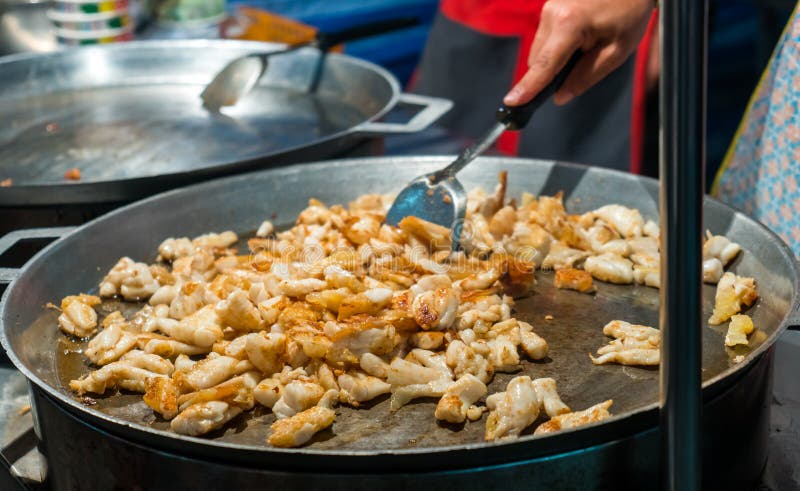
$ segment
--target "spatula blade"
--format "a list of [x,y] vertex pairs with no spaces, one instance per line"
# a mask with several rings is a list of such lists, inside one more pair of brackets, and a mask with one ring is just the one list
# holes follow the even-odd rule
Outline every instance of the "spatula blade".
[[399,193],[386,217],[385,222],[390,225],[397,226],[402,219],[408,216],[415,216],[419,218],[451,229],[451,234],[455,245],[460,234],[461,226],[466,210],[466,193],[461,183],[454,178],[445,179],[434,184],[430,183],[428,176],[422,176],[413,181]]

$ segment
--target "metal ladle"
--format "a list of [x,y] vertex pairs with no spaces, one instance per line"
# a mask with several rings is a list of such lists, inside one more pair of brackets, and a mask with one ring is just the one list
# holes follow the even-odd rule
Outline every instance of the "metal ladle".
[[[275,51],[251,53],[235,59],[227,64],[212,80],[205,88],[200,96],[203,102],[203,106],[212,111],[216,112],[222,107],[235,105],[240,99],[250,92],[264,74],[268,66],[268,57],[285,54],[306,47],[312,47],[320,50],[323,55],[334,46],[342,43],[373,36],[412,26],[418,24],[418,18],[399,18],[368,23],[330,33],[317,32],[313,40],[293,45],[283,49]],[[316,86],[319,69],[311,86],[312,92]]]
[[466,193],[462,185],[456,178],[456,174],[495,143],[501,134],[506,130],[518,131],[525,127],[536,110],[556,93],[579,60],[581,53],[577,51],[551,82],[535,97],[526,104],[512,107],[503,105],[496,113],[497,122],[482,139],[466,149],[450,164],[441,170],[420,176],[409,183],[397,196],[385,219],[385,223],[396,226],[406,217],[413,216],[449,228],[451,232],[452,248],[457,249],[461,230],[461,225],[466,213]]

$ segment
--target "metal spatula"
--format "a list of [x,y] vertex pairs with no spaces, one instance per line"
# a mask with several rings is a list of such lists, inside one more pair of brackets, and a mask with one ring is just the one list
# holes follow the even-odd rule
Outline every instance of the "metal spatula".
[[551,82],[535,97],[529,102],[523,105],[511,107],[503,105],[496,113],[497,122],[483,138],[465,150],[448,166],[438,171],[418,177],[409,183],[398,195],[386,216],[385,223],[396,226],[407,216],[414,216],[439,225],[450,228],[453,249],[457,248],[461,230],[461,224],[465,216],[467,197],[463,186],[456,178],[456,174],[495,143],[504,130],[520,130],[525,127],[536,110],[544,104],[561,86],[580,58],[580,52],[576,52]]
[[[238,58],[227,64],[206,87],[201,95],[204,107],[213,111],[218,111],[221,107],[235,105],[241,98],[252,90],[267,69],[269,57],[288,53],[304,47],[313,47],[319,49],[323,54],[336,45],[346,42],[386,33],[418,24],[418,18],[398,18],[367,23],[335,32],[324,33],[318,32],[313,40],[290,46],[282,50],[249,54]],[[311,85],[312,91],[316,84],[317,73]]]

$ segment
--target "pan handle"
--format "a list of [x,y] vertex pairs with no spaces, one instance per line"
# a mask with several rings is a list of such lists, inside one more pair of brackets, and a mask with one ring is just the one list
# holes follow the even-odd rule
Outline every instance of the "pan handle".
[[[16,244],[21,241],[29,239],[48,239],[56,240],[66,235],[78,227],[54,227],[46,228],[24,229],[13,231],[0,238],[0,257],[4,254]],[[15,280],[19,274],[22,268],[0,267],[0,285],[9,284]]]
[[424,107],[406,123],[391,123],[367,121],[356,126],[353,131],[359,135],[374,136],[380,136],[390,134],[403,134],[414,133],[425,129],[450,110],[454,103],[447,99],[407,93],[400,93],[398,103]]

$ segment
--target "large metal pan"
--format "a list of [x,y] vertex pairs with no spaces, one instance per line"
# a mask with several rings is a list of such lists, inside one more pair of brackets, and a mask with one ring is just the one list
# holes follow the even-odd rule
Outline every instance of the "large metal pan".
[[[555,377],[564,400],[573,408],[582,408],[612,397],[614,418],[600,424],[541,438],[526,436],[511,442],[483,443],[483,422],[467,424],[463,429],[437,425],[432,416],[434,402],[420,402],[391,415],[386,399],[360,410],[340,409],[333,428],[302,449],[285,450],[266,447],[264,441],[271,415],[254,410],[206,439],[181,436],[165,431],[166,424],[155,419],[138,396],[117,395],[98,399],[97,405],[85,406],[64,387],[66,379],[87,370],[74,345],[65,341],[55,325],[54,314],[45,312],[43,306],[66,295],[93,289],[106,270],[122,255],[150,261],[159,242],[167,236],[193,235],[212,230],[251,231],[266,217],[287,226],[312,196],[329,203],[345,202],[362,193],[397,191],[409,179],[445,164],[445,157],[394,158],[334,161],[283,168],[224,179],[162,194],[116,211],[87,224],[45,249],[29,262],[5,293],[0,310],[3,346],[14,363],[34,385],[37,402],[48,401],[61,413],[136,445],[200,459],[257,467],[261,471],[370,472],[431,472],[527,462],[580,449],[590,453],[636,433],[653,433],[657,427],[658,374],[655,369],[615,366],[593,367],[587,355],[606,342],[601,326],[615,318],[657,326],[658,292],[647,287],[600,284],[596,296],[552,289],[550,275],[541,273],[535,295],[517,303],[518,317],[530,321],[552,346],[549,360],[524,365],[525,374]],[[705,226],[740,243],[745,251],[731,268],[739,274],[756,277],[761,298],[750,312],[758,329],[747,349],[733,351],[724,349],[724,326],[703,329],[703,392],[707,402],[737,389],[748,397],[768,392],[770,358],[765,353],[789,323],[794,323],[794,309],[798,302],[798,271],[793,255],[777,237],[758,223],[710,198],[705,203]],[[639,208],[647,218],[657,218],[657,182],[605,169],[518,159],[482,158],[462,174],[464,185],[492,187],[500,170],[508,170],[511,196],[523,191],[548,194],[564,189],[568,210],[579,213],[611,202]],[[714,287],[704,288],[704,312],[709,316],[713,302]],[[498,376],[489,390],[502,388],[509,376]],[[733,440],[756,428],[749,426],[731,434]],[[746,379],[752,381],[745,388],[735,386]],[[732,359],[739,354],[745,357],[739,364]],[[655,454],[644,460],[652,467]],[[759,469],[764,461],[748,463]]]
[[[199,94],[211,78],[232,59],[249,52],[279,49],[279,44],[231,41],[146,41],[76,49],[50,54],[17,55],[0,60],[0,180],[12,178],[13,186],[0,188],[0,206],[126,202],[208,177],[262,167],[325,158],[341,152],[359,139],[369,136],[414,132],[425,128],[451,108],[451,101],[400,92],[397,80],[387,71],[371,63],[344,55],[329,54],[322,63],[320,84],[313,94],[307,90],[319,64],[320,52],[310,48],[271,58],[269,67],[256,89],[235,106],[215,115],[202,108]],[[417,105],[423,109],[405,124],[376,122],[397,104]],[[78,182],[67,181],[63,174],[73,167],[82,171]]]

